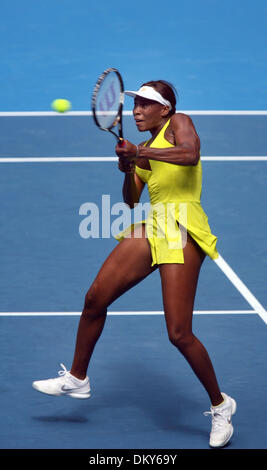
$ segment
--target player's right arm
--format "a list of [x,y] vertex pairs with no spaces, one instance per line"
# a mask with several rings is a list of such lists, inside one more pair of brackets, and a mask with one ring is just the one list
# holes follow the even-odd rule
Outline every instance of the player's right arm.
[[[136,151],[136,145],[126,140],[124,146],[117,145],[116,152],[119,158],[119,163],[118,165],[120,170],[125,173],[125,177],[123,185],[123,194],[124,202],[132,209],[139,201],[143,190],[145,186],[145,184],[136,173],[135,170],[136,159],[131,160],[123,155],[120,151],[126,146],[133,147],[133,153],[135,157]],[[138,166],[144,169],[151,170],[149,161],[146,159],[138,159]],[[146,143],[144,141],[138,145],[141,147]]]
[[138,203],[141,195],[144,188],[145,184],[139,177],[135,172],[135,164],[130,162],[125,161],[123,158],[119,158],[119,169],[125,173],[125,176],[123,184],[122,192],[124,201],[131,209],[135,207],[133,206]]

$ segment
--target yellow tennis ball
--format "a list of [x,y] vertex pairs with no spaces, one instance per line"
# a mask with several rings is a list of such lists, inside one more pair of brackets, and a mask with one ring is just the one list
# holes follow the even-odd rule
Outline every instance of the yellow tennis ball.
[[57,99],[52,102],[52,108],[56,111],[60,113],[64,113],[70,110],[71,109],[71,105],[70,101],[69,101],[65,99]]

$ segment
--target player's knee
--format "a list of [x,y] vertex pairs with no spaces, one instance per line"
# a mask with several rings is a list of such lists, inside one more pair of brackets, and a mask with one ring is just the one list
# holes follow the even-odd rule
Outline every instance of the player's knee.
[[94,283],[90,288],[87,293],[86,293],[84,302],[83,315],[92,317],[97,316],[105,309],[103,304],[103,300],[99,289],[96,283]]
[[192,333],[191,331],[187,331],[182,327],[174,327],[176,328],[171,328],[168,333],[170,342],[177,348],[178,348],[181,353],[184,353],[188,347],[192,344],[194,338]]

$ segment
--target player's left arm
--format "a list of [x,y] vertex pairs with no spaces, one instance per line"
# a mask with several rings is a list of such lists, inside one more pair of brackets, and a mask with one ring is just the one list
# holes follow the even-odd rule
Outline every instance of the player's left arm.
[[165,138],[172,143],[173,143],[174,147],[160,149],[143,147],[139,149],[139,157],[143,158],[147,158],[151,160],[156,160],[168,163],[183,165],[195,165],[198,163],[200,156],[200,140],[193,123],[190,117],[181,113],[179,113],[172,116],[170,124],[165,133]]
[[138,151],[135,145],[127,141],[125,146],[122,151],[125,157],[134,158],[138,155],[136,161],[137,165],[139,158],[151,160],[155,160],[180,165],[195,165],[198,163],[200,156],[200,140],[193,123],[190,117],[182,113],[177,113],[171,117],[170,124],[165,132],[165,138],[174,145],[174,147],[162,148],[158,148],[138,146]]

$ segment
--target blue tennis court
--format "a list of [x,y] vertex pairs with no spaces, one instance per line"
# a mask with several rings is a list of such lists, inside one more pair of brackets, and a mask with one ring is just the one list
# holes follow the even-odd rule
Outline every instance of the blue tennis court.
[[[11,24],[11,6],[21,11],[21,2],[10,2],[4,9],[6,22],[0,33],[4,50],[0,121],[0,196],[1,200],[0,287],[1,412],[0,449],[207,449],[211,421],[202,415],[210,406],[206,393],[183,358],[169,342],[163,312],[159,274],[156,272],[111,305],[103,335],[97,344],[89,372],[93,395],[86,403],[66,398],[54,398],[36,393],[31,386],[33,380],[55,376],[62,362],[69,368],[72,360],[77,326],[85,294],[103,261],[117,243],[112,236],[103,236],[102,217],[110,216],[111,227],[118,217],[103,204],[103,197],[109,197],[110,208],[121,201],[123,174],[118,171],[113,138],[95,128],[86,100],[97,76],[107,65],[122,66],[127,88],[136,87],[136,82],[161,72],[159,61],[176,30],[176,22],[168,20],[168,33],[156,52],[151,38],[141,58],[144,64],[134,72],[134,46],[141,53],[141,39],[136,42],[124,24],[129,7],[117,17],[116,36],[126,38],[119,51],[104,51],[100,61],[99,53],[105,39],[95,52],[84,18],[90,13],[84,0],[76,9],[66,0],[58,28],[61,34],[56,36],[56,20],[50,17],[52,1],[38,10],[34,2],[28,2],[29,27],[19,24],[7,46],[7,33]],[[206,17],[194,1],[201,28],[210,23],[215,34],[215,17],[220,27],[232,8],[228,27],[235,45],[228,57],[224,51],[215,58],[221,59],[216,76],[212,59],[216,55],[207,33],[203,31],[201,60],[190,56],[191,42],[173,67],[166,65],[166,78],[174,82],[180,74],[181,109],[188,109],[198,131],[202,144],[203,187],[202,202],[213,232],[217,235],[221,264],[205,259],[200,278],[194,312],[194,331],[207,348],[213,362],[221,388],[237,400],[238,409],[233,421],[235,433],[227,449],[266,449],[267,438],[265,398],[266,394],[267,312],[265,232],[267,227],[266,208],[266,126],[267,122],[266,99],[262,80],[263,56],[248,49],[246,64],[242,44],[236,36],[237,7],[227,0],[220,19],[214,12],[218,2],[205,1]],[[82,237],[81,224],[85,217],[80,208],[86,203],[94,204],[99,210],[99,237]],[[73,112],[60,116],[50,112],[50,102],[62,93],[73,102]],[[259,8],[250,9],[250,2],[242,2],[242,38],[251,14],[260,21],[266,8],[264,2],[259,2]],[[124,115],[125,136],[134,142],[140,141],[131,116],[129,102]],[[185,33],[190,17],[187,2],[181,2],[182,29]],[[202,78],[205,66],[213,70],[214,88]],[[220,72],[226,62],[232,78],[228,77],[220,90]],[[136,11],[130,19],[131,29],[136,28],[139,23]],[[100,20],[102,14],[100,7],[92,6],[91,12]],[[216,39],[217,47],[227,45],[219,34]],[[265,38],[259,26],[256,42]],[[62,8],[53,4],[55,15],[60,15]],[[97,58],[88,66],[88,52]],[[132,51],[132,64],[125,55],[127,49]],[[71,24],[75,25],[69,30],[70,38],[62,34]],[[94,32],[97,26],[90,15],[90,26]],[[154,22],[160,20],[157,13],[151,16]],[[111,27],[105,15],[106,28],[109,32]],[[250,76],[242,75],[246,65]],[[149,201],[146,191],[141,202]],[[8,83],[8,71],[14,70]],[[37,45],[33,40],[38,30]],[[241,86],[236,82],[241,73]],[[204,92],[208,102],[204,107]],[[57,54],[61,57],[57,68]],[[49,32],[46,44],[45,30]]]
[[[1,448],[184,448],[206,448],[209,424],[202,414],[209,405],[205,394],[185,362],[169,343],[163,318],[159,276],[157,272],[119,299],[111,306],[106,326],[90,367],[93,395],[86,404],[66,399],[55,399],[38,395],[31,387],[31,381],[55,373],[60,361],[69,366],[71,362],[78,318],[86,291],[101,264],[116,242],[113,238],[82,238],[78,230],[83,217],[79,213],[82,203],[93,202],[102,210],[102,196],[110,194],[111,204],[121,201],[120,190],[122,177],[114,160],[98,160],[92,156],[84,161],[62,161],[57,157],[46,162],[44,157],[6,161],[4,156],[1,161],[2,238],[1,249],[1,320],[2,389],[2,421]],[[262,313],[266,300],[266,261],[262,244],[266,225],[264,202],[266,198],[265,171],[266,160],[260,157],[232,160],[230,156],[216,160],[216,155],[203,158],[204,187],[203,203],[214,231],[219,236],[219,252],[262,307],[258,312],[217,265],[208,259],[204,262],[195,305],[195,330],[210,352],[221,384],[237,398],[238,412],[235,418],[236,432],[230,448],[266,448],[265,422],[262,418],[265,396],[266,366],[266,316]],[[75,120],[76,116],[49,119],[64,127],[69,119]],[[20,116],[20,125],[26,128],[29,117]],[[126,125],[131,127],[131,118],[125,116]],[[251,426],[258,431],[251,434]],[[93,118],[85,115],[87,122]],[[224,116],[225,123],[231,117]]]

